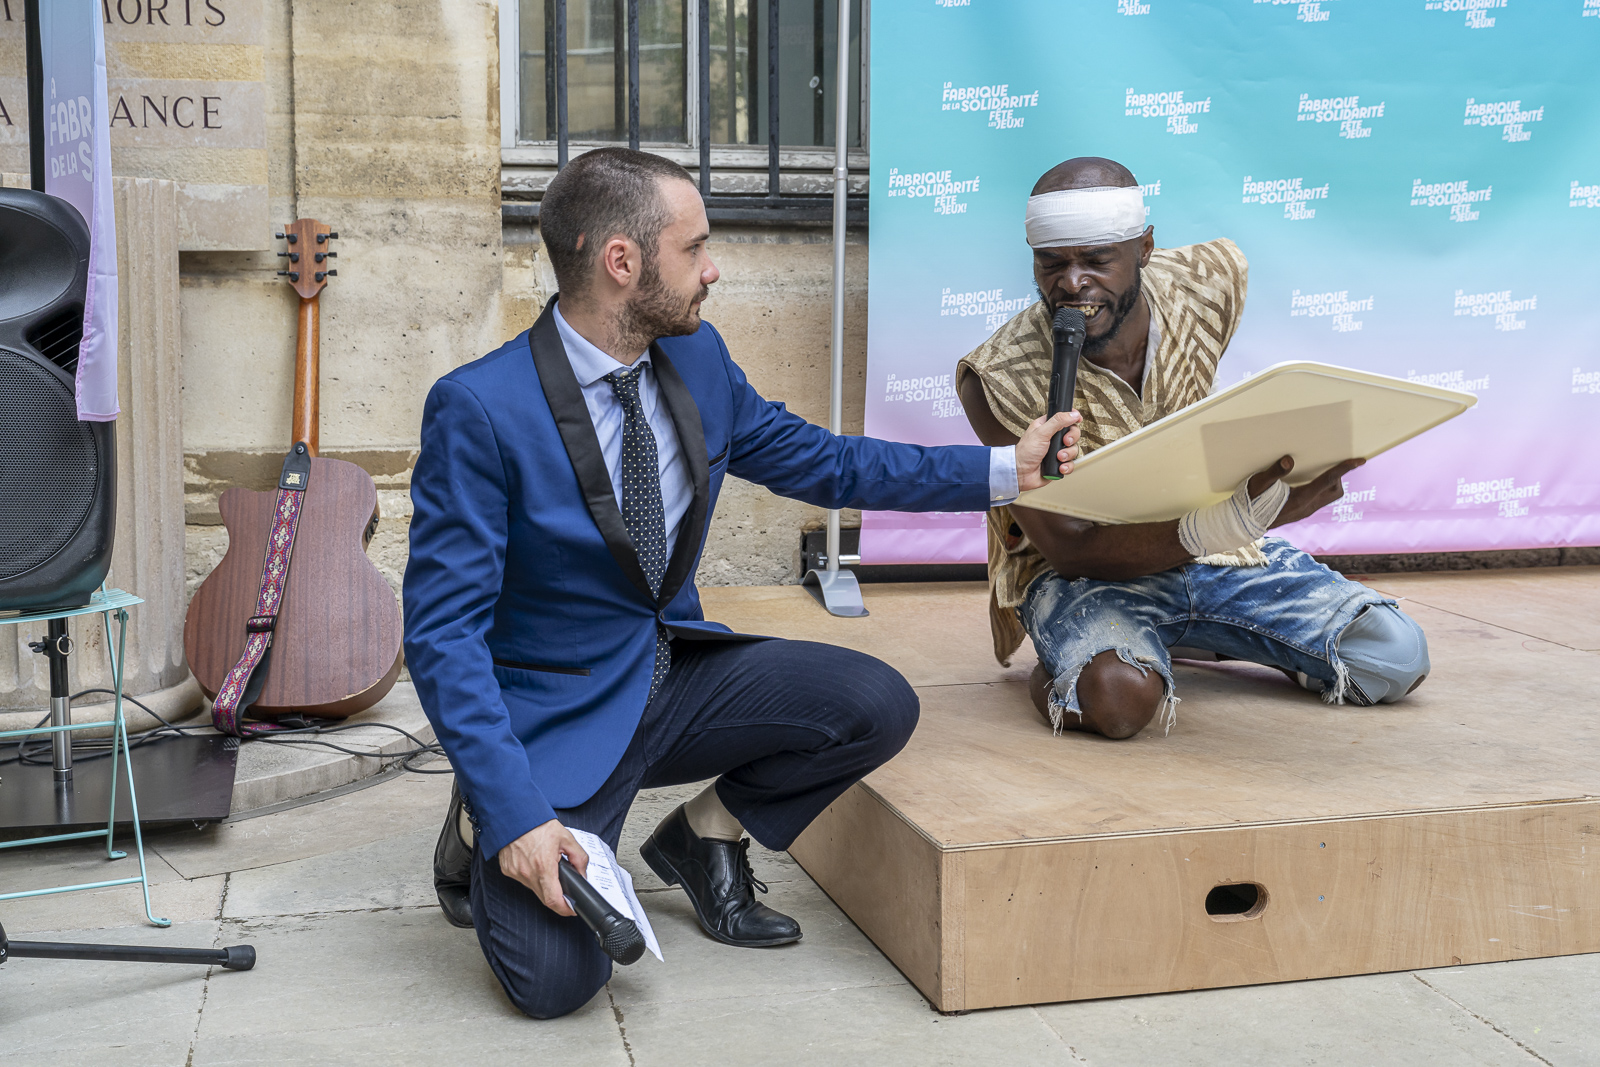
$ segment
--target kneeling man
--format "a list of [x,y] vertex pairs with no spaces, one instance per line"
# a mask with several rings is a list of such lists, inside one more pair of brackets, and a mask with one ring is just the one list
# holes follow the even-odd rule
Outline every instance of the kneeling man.
[[[1280,668],[1331,703],[1372,704],[1397,700],[1421,684],[1430,666],[1421,628],[1386,598],[1331,571],[1267,529],[1306,518],[1343,495],[1342,477],[1363,461],[1343,462],[1296,489],[1283,484],[1294,463],[1287,455],[1243,484],[1231,500],[1173,521],[1107,526],[1023,507],[997,507],[990,511],[991,616],[997,659],[1008,660],[1028,632],[1040,657],[1032,685],[1035,703],[1056,729],[1086,730],[1114,738],[1131,737],[1162,712],[1170,729],[1176,704],[1169,649],[1179,645]],[[973,428],[986,445],[1011,444],[1045,410],[1052,357],[1051,318],[1061,306],[1080,308],[1089,319],[1074,405],[1082,414],[1082,449],[1089,452],[1205,397],[1244,309],[1248,263],[1227,239],[1157,251],[1133,173],[1111,160],[1087,157],[1062,162],[1039,179],[1027,204],[1027,232],[1040,299],[959,362],[958,392]]]
[[[927,448],[827,433],[757,394],[699,309],[720,275],[709,254],[705,206],[688,172],[661,157],[612,147],[581,155],[552,180],[542,202],[541,233],[561,289],[529,331],[436,382],[426,402],[412,488],[411,552],[404,583],[407,660],[423,706],[456,771],[457,787],[435,855],[435,886],[447,918],[475,930],[486,958],[514,1004],[533,1017],[561,1016],[585,1004],[608,979],[612,964],[562,897],[557,865],[564,855],[581,873],[588,860],[568,826],[594,833],[613,849],[638,789],[716,779],[658,826],[642,852],[656,874],[686,890],[705,933],[731,946],[776,946],[801,939],[795,921],[757,902],[744,831],[771,849],[784,849],[832,800],[903,747],[918,718],[918,698],[897,671],[870,656],[824,644],[745,637],[704,619],[694,579],[719,491],[729,473],[821,507],[952,511],[981,509],[1044,483],[1037,471],[1054,433],[1076,422],[1074,414],[1036,420],[1005,446]],[[1060,460],[1076,458],[1072,430]]]

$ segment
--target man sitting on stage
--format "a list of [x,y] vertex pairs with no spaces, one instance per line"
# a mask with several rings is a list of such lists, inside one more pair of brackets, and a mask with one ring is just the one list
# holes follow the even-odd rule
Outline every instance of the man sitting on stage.
[[[557,870],[563,855],[581,872],[589,860],[568,827],[591,831],[614,849],[637,790],[716,778],[713,784],[661,822],[641,852],[661,879],[684,887],[707,934],[732,946],[776,946],[801,939],[795,921],[756,902],[745,831],[770,849],[784,849],[828,804],[903,747],[918,718],[918,698],[897,671],[868,655],[823,644],[748,637],[704,620],[694,578],[720,488],[729,472],[822,508],[975,511],[1044,484],[1038,470],[1054,433],[1076,423],[1075,414],[1032,420],[1009,446],[928,448],[831,434],[757,395],[699,309],[719,275],[709,256],[707,215],[693,179],[678,165],[645,153],[610,147],[579,156],[551,182],[541,204],[541,235],[561,288],[529,332],[437,381],[427,399],[412,486],[411,554],[404,581],[407,659],[420,699],[456,771],[457,787],[435,855],[435,884],[447,919],[476,929],[483,953],[514,1004],[534,1018],[561,1016],[585,1004],[610,977],[611,962],[565,901]],[[1076,458],[1074,430],[1057,458]]]
[[[1347,460],[1296,489],[1283,483],[1294,462],[1289,456],[1244,482],[1230,500],[1168,522],[1108,526],[1018,506],[990,510],[991,619],[997,658],[1006,662],[1028,632],[1040,658],[1031,684],[1035,703],[1053,727],[1130,738],[1162,711],[1168,729],[1176,718],[1169,648],[1180,645],[1280,668],[1330,703],[1394,702],[1417,687],[1430,669],[1424,633],[1388,599],[1342,577],[1266,530],[1307,517],[1343,495],[1342,477],[1363,461]],[[1010,444],[1045,409],[1052,361],[1051,315],[1062,306],[1081,308],[1088,320],[1076,392],[1085,453],[1205,398],[1244,309],[1248,263],[1228,239],[1157,251],[1133,173],[1114,161],[1086,156],[1064,162],[1040,177],[1027,204],[1027,232],[1040,299],[958,363],[958,388],[969,422],[986,445]]]

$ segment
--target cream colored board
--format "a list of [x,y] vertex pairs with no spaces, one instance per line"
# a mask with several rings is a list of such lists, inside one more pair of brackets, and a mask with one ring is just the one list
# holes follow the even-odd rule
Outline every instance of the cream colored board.
[[1245,478],[1287,454],[1297,463],[1289,484],[1302,484],[1332,465],[1349,458],[1371,458],[1467,410],[1477,402],[1472,394],[1325,364],[1303,361],[1279,364],[1139,430],[1085,457],[1067,477],[1020,496],[1018,505],[1110,523],[1164,521],[1227,498]]

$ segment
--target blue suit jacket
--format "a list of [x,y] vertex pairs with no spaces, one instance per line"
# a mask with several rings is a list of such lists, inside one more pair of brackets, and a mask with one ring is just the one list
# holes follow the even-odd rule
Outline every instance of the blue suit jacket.
[[727,472],[817,506],[902,510],[975,511],[989,507],[989,449],[973,446],[930,448],[830,434],[756,394],[709,323],[690,336],[661,339],[650,351],[662,398],[676,427],[695,490],[658,596],[653,597],[623,522],[585,403],[553,321],[553,300],[529,332],[437,381],[426,402],[412,487],[414,510],[404,588],[406,656],[421,702],[469,797],[489,854],[596,792],[617,765],[640,721],[652,677],[657,619],[678,636],[748,640],[704,619],[694,579],[710,515]]

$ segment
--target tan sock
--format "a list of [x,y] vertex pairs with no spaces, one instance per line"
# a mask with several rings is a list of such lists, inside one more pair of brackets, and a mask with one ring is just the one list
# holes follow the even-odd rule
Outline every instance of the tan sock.
[[687,819],[692,831],[701,838],[728,841],[738,841],[744,834],[743,826],[724,806],[717,794],[714,782],[684,806]]
[[471,822],[464,808],[458,816],[458,828],[461,838],[469,849],[473,846],[475,838],[474,831]]

